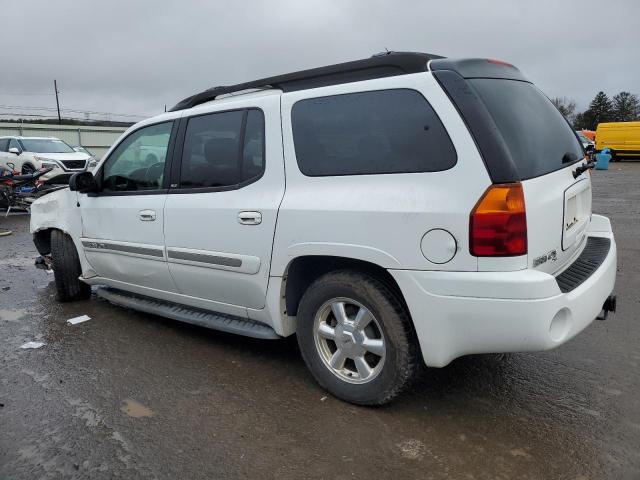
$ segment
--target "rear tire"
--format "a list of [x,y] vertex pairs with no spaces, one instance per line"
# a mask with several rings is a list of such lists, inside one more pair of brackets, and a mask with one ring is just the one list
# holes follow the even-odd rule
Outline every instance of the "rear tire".
[[37,170],[30,164],[24,164],[21,169],[21,174],[23,175],[27,175],[32,174]]
[[51,234],[51,251],[54,275],[57,292],[57,299],[62,302],[84,299],[90,298],[91,293],[91,287],[87,284],[78,280],[82,272],[77,251],[71,237],[59,230],[53,230]]
[[[307,366],[319,384],[335,396],[348,402],[361,405],[381,405],[389,402],[401,393],[415,378],[421,359],[418,343],[409,315],[399,298],[387,285],[372,276],[350,271],[335,271],[321,276],[306,290],[300,302],[297,313],[298,325],[297,337],[301,352]],[[368,322],[362,319],[362,324],[369,326],[360,328],[358,319],[369,318]]]

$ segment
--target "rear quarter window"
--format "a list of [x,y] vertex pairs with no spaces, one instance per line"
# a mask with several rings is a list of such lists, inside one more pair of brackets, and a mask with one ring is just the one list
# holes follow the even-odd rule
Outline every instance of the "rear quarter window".
[[406,89],[352,93],[301,100],[294,105],[292,111],[293,136],[298,166],[303,174],[309,176],[325,176],[435,172],[449,169],[456,164],[457,158],[454,146],[444,126],[431,106],[418,91]]

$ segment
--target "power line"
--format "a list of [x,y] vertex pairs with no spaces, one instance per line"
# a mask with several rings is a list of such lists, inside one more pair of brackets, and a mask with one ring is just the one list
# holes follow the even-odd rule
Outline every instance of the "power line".
[[[146,115],[132,114],[97,111],[59,108],[61,112],[101,115],[110,115],[122,117],[139,118],[147,118],[151,115]],[[43,111],[57,112],[57,108],[53,107],[34,106],[8,105],[0,104],[0,109],[7,110]]]
[[10,96],[8,95],[15,96],[50,96],[55,95],[51,93],[47,93],[17,92],[0,92],[0,96]]

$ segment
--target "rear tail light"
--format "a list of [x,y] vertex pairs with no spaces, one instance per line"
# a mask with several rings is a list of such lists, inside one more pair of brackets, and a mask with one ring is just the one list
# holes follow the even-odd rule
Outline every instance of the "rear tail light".
[[523,189],[520,183],[493,185],[487,189],[472,211],[470,217],[470,253],[475,256],[512,256],[523,255],[527,253],[527,236],[526,213]]

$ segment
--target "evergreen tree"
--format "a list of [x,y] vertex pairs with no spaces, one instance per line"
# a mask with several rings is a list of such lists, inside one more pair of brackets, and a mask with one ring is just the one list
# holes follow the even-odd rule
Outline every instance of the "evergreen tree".
[[589,129],[596,130],[598,123],[607,122],[613,120],[613,108],[612,103],[608,96],[603,91],[599,91],[591,102],[588,109],[585,113],[586,119],[589,123]]
[[613,117],[615,121],[632,121],[638,119],[640,115],[640,101],[637,95],[623,91],[614,96],[612,104],[613,110]]

